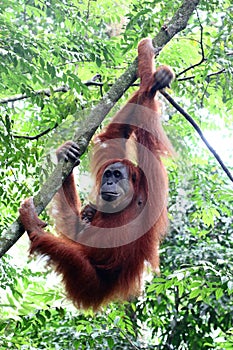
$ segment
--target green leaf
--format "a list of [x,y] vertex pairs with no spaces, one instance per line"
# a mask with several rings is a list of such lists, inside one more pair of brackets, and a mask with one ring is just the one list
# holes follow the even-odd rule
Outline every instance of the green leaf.
[[195,290],[192,290],[189,296],[190,300],[191,299],[195,298],[200,295],[201,291],[202,290],[197,289],[193,289]]
[[215,292],[216,298],[217,300],[221,298],[223,294],[223,290],[220,288],[218,288]]

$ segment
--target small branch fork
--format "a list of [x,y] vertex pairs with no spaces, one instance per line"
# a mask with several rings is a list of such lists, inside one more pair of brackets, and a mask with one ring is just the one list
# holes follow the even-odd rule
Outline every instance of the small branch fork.
[[194,64],[177,74],[176,77],[177,78],[182,75],[186,73],[188,71],[200,65],[204,62],[206,61],[204,49],[203,38],[203,28],[197,9],[196,12],[200,27],[200,40],[201,54],[201,58],[199,62]]

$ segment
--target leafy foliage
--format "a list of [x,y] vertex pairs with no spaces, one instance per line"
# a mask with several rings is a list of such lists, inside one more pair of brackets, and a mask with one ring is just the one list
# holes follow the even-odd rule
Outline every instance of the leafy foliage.
[[[44,272],[26,257],[27,242],[17,244],[18,249],[11,251],[0,263],[1,312],[0,323],[0,349],[169,349],[233,349],[232,301],[233,285],[233,223],[232,219],[233,201],[232,186],[215,161],[199,141],[193,129],[163,100],[165,114],[164,125],[179,156],[175,161],[166,160],[170,181],[169,210],[171,222],[170,232],[161,248],[161,275],[148,281],[146,291],[138,300],[123,304],[113,304],[95,315],[77,311],[65,300],[60,284],[51,282],[52,276],[48,269]],[[0,235],[16,217],[20,200],[38,192],[42,179],[52,170],[48,168],[47,158],[53,158],[54,149],[65,140],[71,138],[79,118],[85,118],[85,110],[96,104],[101,96],[134,58],[138,41],[143,37],[156,33],[176,11],[183,1],[156,0],[148,1],[78,1],[2,0],[0,7],[0,74],[0,145],[1,157],[0,162],[1,200]],[[195,119],[212,139],[215,147],[228,166],[232,165],[232,147],[231,142],[233,129],[232,70],[233,45],[231,35],[233,14],[231,1],[216,0],[212,1],[202,0],[185,30],[164,47],[157,60],[158,64],[168,64],[175,70],[177,78],[172,87],[172,95]],[[88,155],[85,155],[77,175],[80,180],[87,172]],[[97,76],[101,75],[102,86],[87,86],[85,82]],[[84,197],[88,183],[80,188]]]

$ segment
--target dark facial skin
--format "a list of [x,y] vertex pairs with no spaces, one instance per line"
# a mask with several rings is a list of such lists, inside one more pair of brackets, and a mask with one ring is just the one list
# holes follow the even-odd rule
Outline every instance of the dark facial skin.
[[101,189],[100,193],[103,200],[109,202],[116,201],[114,200],[119,199],[119,197],[127,194],[130,188],[128,171],[127,167],[123,164],[119,162],[112,164],[106,168],[103,174],[101,184]]

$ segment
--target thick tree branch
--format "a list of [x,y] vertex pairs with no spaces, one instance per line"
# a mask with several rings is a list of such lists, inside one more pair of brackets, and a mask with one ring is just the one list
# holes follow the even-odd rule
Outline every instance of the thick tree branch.
[[[82,155],[84,153],[92,136],[107,114],[124,93],[135,81],[137,77],[137,58],[135,60],[121,77],[116,82],[98,104],[90,113],[83,124],[77,130],[74,140],[79,144],[81,153]],[[160,30],[153,40],[154,47],[161,50],[172,38],[175,35],[186,27],[189,19],[199,2],[199,0],[184,0],[182,5],[177,11],[166,27]],[[72,166],[69,162],[65,166],[60,162],[44,184],[38,194],[34,198],[34,202],[36,206],[37,213],[40,214],[51,200],[60,187],[62,182],[72,170]],[[0,241],[0,258],[20,237],[24,231],[22,226],[17,219],[9,229],[4,232]]]

